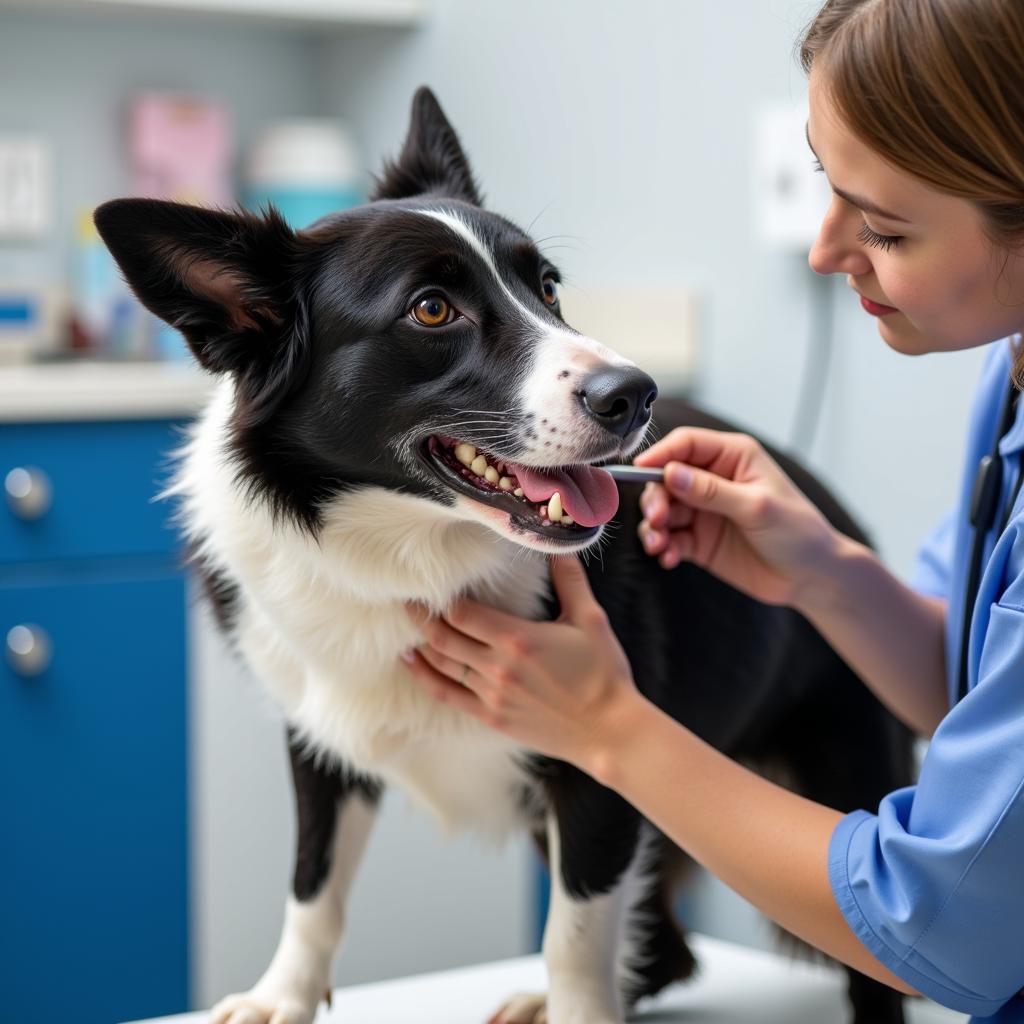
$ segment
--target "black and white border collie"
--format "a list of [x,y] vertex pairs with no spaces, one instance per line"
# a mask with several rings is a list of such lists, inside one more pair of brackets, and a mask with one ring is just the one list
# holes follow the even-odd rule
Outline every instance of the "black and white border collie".
[[[416,599],[439,613],[463,594],[534,620],[555,615],[544,556],[604,548],[587,571],[645,694],[718,748],[757,767],[782,770],[790,786],[840,809],[868,806],[910,777],[909,739],[804,620],[787,609],[760,606],[689,565],[667,573],[644,555],[636,539],[637,489],[617,487],[595,463],[628,460],[650,430],[655,383],[632,363],[565,324],[559,310],[557,269],[519,227],[485,209],[459,141],[432,94],[423,88],[414,99],[410,130],[399,158],[384,169],[372,201],[294,232],[275,214],[229,213],[143,199],[113,200],[96,211],[97,226],[141,302],[183,333],[200,365],[221,379],[183,454],[175,485],[197,569],[233,646],[276,698],[287,722],[298,811],[298,856],[280,944],[267,970],[250,991],[225,998],[212,1013],[217,1024],[309,1024],[329,985],[330,963],[343,934],[346,899],[386,784],[402,789],[448,827],[474,829],[496,838],[524,828],[534,836],[552,871],[551,903],[543,941],[550,991],[509,1000],[492,1019],[499,1024],[620,1024],[636,1002],[695,969],[670,898],[682,855],[628,803],[569,765],[537,756],[431,697],[409,677],[399,655],[420,640],[402,605]],[[854,974],[850,990],[858,1024],[902,1021],[899,996]],[[829,495],[797,466],[782,461],[843,531],[859,533]],[[687,406],[661,402],[657,419],[663,432],[683,422],[722,425]]]

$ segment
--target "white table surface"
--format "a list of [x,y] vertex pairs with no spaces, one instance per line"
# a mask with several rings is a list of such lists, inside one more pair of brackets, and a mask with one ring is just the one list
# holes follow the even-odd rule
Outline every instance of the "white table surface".
[[[701,936],[690,936],[703,968],[694,982],[673,986],[654,999],[644,1002],[631,1020],[662,1024],[846,1024],[845,975],[838,970]],[[315,1024],[484,1024],[509,994],[546,988],[546,975],[541,957],[533,956],[335,990],[331,1010],[322,1004]],[[962,1024],[967,1018],[922,999],[907,999],[908,1024]],[[203,1024],[208,1014],[196,1013],[160,1019],[163,1024]]]

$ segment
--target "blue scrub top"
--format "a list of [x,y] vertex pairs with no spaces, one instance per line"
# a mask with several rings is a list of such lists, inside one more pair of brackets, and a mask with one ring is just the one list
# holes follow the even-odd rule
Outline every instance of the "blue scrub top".
[[[1003,533],[990,536],[969,638],[969,693],[945,717],[931,740],[917,784],[886,796],[875,815],[860,809],[841,820],[830,841],[829,868],[832,890],[848,924],[873,954],[895,974],[935,1001],[983,1020],[1024,1023],[1024,903],[1024,489]],[[972,538],[967,516],[978,461],[992,449],[1011,366],[1011,342],[1007,339],[991,345],[971,414],[964,473],[957,508],[924,543],[914,577],[917,590],[948,600],[945,636],[950,704],[955,702],[961,620]],[[999,446],[1003,462],[1003,507],[1018,476],[1024,441],[1024,400],[1020,401],[1015,422]]]

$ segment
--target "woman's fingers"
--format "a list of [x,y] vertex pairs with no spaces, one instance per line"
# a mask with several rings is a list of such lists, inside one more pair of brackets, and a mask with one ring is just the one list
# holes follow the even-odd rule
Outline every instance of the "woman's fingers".
[[550,569],[552,584],[559,601],[563,616],[574,620],[597,605],[585,571],[577,555],[550,558]]
[[641,507],[644,517],[638,525],[638,534],[647,553],[651,555],[660,553],[667,546],[671,531],[691,528],[695,517],[694,509],[680,502],[669,502],[663,486],[650,483],[641,498]]
[[657,557],[660,565],[664,568],[673,568],[683,560],[691,560],[695,549],[695,539],[689,524],[673,530],[663,530],[645,529],[641,523],[640,535],[646,555]]
[[415,649],[421,658],[439,674],[449,681],[459,685],[465,687],[470,675],[475,673],[474,678],[479,678],[479,673],[466,663],[450,656],[439,652],[431,647],[425,646]]
[[728,462],[737,462],[754,454],[760,448],[754,439],[745,434],[692,427],[681,427],[674,430],[653,445],[635,457],[634,463],[639,466],[664,466],[671,462],[678,462],[701,468],[706,468],[724,459]]
[[641,510],[648,525],[659,530],[666,525],[671,505],[669,497],[663,485],[654,483],[647,483],[641,495],[640,500]]
[[730,478],[717,473],[691,467],[682,467],[675,463],[669,463],[666,468],[665,487],[676,501],[683,503],[696,510],[714,513],[734,522],[741,526],[754,526],[763,507],[765,488],[751,483],[738,483]]
[[675,533],[679,530],[688,530],[692,525],[692,517],[688,520],[671,529],[656,529],[643,522],[638,526],[638,533],[642,545],[647,555],[656,555],[660,553],[667,547]]
[[640,499],[641,508],[648,523],[656,529],[683,525],[675,516],[680,507],[704,509],[718,513],[732,519],[739,519],[751,509],[751,487],[749,483],[738,483],[720,474],[671,461],[665,467],[664,483],[647,485]]
[[696,548],[696,540],[691,530],[681,530],[670,534],[664,547],[658,556],[659,565],[665,569],[674,569],[683,561],[693,561]]
[[641,499],[645,514],[654,527],[662,527],[672,505],[680,502],[698,509],[714,512],[743,526],[754,525],[765,493],[774,489],[785,477],[756,440],[746,435],[696,428],[678,428],[634,459],[636,465],[664,467],[664,483],[647,489]]
[[444,703],[450,704],[480,719],[483,712],[481,700],[468,685],[462,684],[434,664],[434,659],[445,659],[444,663],[454,667],[455,663],[441,655],[432,654],[427,650],[414,650],[407,662],[410,671],[427,689],[434,698]]
[[671,527],[673,513],[682,508],[687,508],[684,504],[677,500],[664,484],[649,484],[650,491],[641,496],[641,507],[648,522],[656,528]]
[[667,512],[657,516],[648,514],[644,508],[645,516],[640,525],[643,528],[662,531],[688,527],[692,524],[696,513],[694,509],[680,503],[675,503],[668,507]]
[[468,665],[479,670],[487,664],[488,646],[476,640],[455,628],[444,618],[430,618],[423,606],[412,606],[409,613],[420,627],[425,643],[439,653],[446,656],[455,662]]
[[496,637],[517,631],[522,621],[510,614],[467,598],[455,602],[444,614],[442,618],[432,618],[430,611],[424,605],[414,602],[407,603],[406,608],[411,618],[422,627],[431,622],[446,622],[458,632],[476,641],[482,646],[490,646]]

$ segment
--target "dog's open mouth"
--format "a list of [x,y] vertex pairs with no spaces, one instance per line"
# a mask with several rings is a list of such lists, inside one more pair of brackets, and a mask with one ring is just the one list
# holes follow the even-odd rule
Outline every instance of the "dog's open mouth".
[[477,500],[507,512],[517,524],[548,536],[580,539],[595,532],[615,514],[618,506],[618,489],[610,474],[596,467],[584,465],[545,468],[527,467],[502,459],[472,445],[447,436],[432,435],[424,442],[423,449],[428,462],[447,484]]

